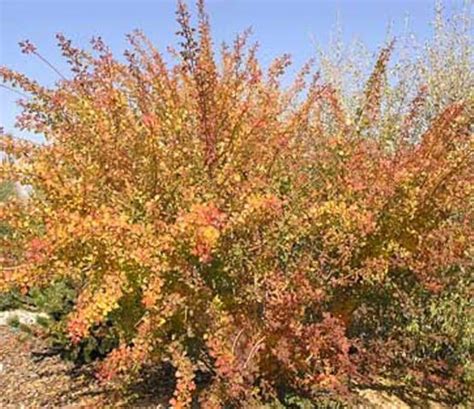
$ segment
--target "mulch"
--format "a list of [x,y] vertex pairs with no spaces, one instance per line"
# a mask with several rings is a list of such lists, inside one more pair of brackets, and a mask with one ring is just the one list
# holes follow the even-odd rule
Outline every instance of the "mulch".
[[41,338],[7,326],[0,326],[0,409],[19,408],[100,408],[108,407],[159,408],[168,407],[165,403],[169,398],[157,398],[158,388],[148,384],[139,385],[125,394],[112,386],[106,386],[100,383],[94,378],[92,368],[76,368],[72,362],[65,361],[55,354],[50,354],[47,341]]
[[[78,368],[71,362],[65,360],[56,354],[52,354],[46,339],[42,338],[40,333],[31,333],[10,327],[0,325],[0,409],[21,408],[114,408],[122,407],[131,408],[167,408],[174,388],[172,377],[168,370],[162,367],[149,372],[138,382],[125,391],[110,385],[101,384],[94,376],[93,368],[85,366]],[[365,409],[369,407],[380,408],[405,409],[412,407],[424,407],[432,409],[444,409],[451,406],[444,405],[427,400],[415,402],[411,406],[394,395],[368,389],[361,394],[372,404],[360,406]]]
[[48,356],[46,341],[31,335],[8,327],[0,327],[0,408],[67,407],[90,407],[97,406],[102,407],[106,405],[105,396],[114,392],[107,390],[89,375],[75,371],[72,363],[64,361],[58,356]]

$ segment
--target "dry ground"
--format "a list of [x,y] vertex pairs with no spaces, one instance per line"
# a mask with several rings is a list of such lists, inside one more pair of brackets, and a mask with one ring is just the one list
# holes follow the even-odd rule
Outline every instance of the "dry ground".
[[40,338],[5,326],[0,326],[0,409],[19,408],[79,408],[134,407],[162,408],[167,407],[162,404],[169,399],[156,399],[157,394],[163,396],[167,393],[160,393],[164,386],[162,381],[155,385],[150,385],[150,380],[145,384],[139,385],[127,394],[123,395],[117,390],[111,387],[106,387],[98,383],[93,376],[91,368],[84,368],[77,370],[72,363],[64,361],[58,356],[48,354],[47,343]]
[[65,362],[57,356],[46,356],[41,353],[45,351],[44,341],[26,334],[13,331],[10,327],[0,326],[0,408],[67,407],[84,407],[103,406],[105,396],[107,391],[96,382],[91,380],[86,374],[78,374],[74,373],[72,364]]
[[[149,408],[166,408],[169,394],[172,387],[169,375],[159,372],[124,395],[116,389],[99,384],[92,374],[92,369],[87,367],[79,370],[71,363],[63,360],[58,356],[49,354],[46,341],[40,337],[6,326],[0,325],[0,409],[19,408],[108,408],[112,407]],[[415,408],[440,409],[449,408],[449,405],[443,405],[425,400],[411,405],[390,393],[368,389],[360,393],[369,401],[358,408],[406,409]]]

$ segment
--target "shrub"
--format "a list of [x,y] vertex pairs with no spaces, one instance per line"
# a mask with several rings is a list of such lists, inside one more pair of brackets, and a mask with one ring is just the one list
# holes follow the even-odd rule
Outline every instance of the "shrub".
[[[99,365],[98,374],[103,380],[132,376],[144,365],[171,362],[175,369],[176,385],[172,405],[185,408],[196,398],[209,407],[277,398],[281,390],[290,390],[303,403],[329,391],[346,397],[355,383],[392,377],[463,392],[463,370],[470,361],[472,347],[465,341],[469,324],[461,317],[469,311],[471,215],[473,71],[463,72],[445,88],[445,76],[471,60],[462,40],[445,48],[460,55],[449,68],[432,64],[433,54],[411,65],[396,63],[401,73],[411,67],[414,76],[395,81],[389,64],[395,43],[383,47],[365,84],[360,90],[344,90],[345,73],[334,82],[330,70],[317,74],[311,62],[304,66],[291,86],[282,86],[282,77],[290,61],[287,55],[275,60],[267,70],[259,65],[256,46],[248,45],[248,32],[237,37],[232,46],[224,45],[217,60],[202,0],[198,2],[198,26],[194,28],[185,3],[179,2],[177,13],[181,42],[170,67],[141,31],[127,37],[131,45],[123,61],[116,59],[100,38],[92,39],[92,52],[76,48],[60,34],[56,38],[73,74],[49,89],[8,68],[0,68],[3,81],[27,94],[17,126],[44,135],[47,142],[38,146],[3,134],[0,147],[17,160],[2,165],[2,177],[33,186],[28,202],[9,201],[0,209],[21,248],[1,275],[0,290],[15,287],[27,292],[32,286],[46,286],[53,280],[67,279],[79,289],[74,308],[65,320],[69,342],[75,346],[91,337],[105,323],[120,342]],[[195,377],[200,371],[211,375],[210,385],[197,395]],[[43,57],[32,43],[22,42],[23,52]],[[432,53],[445,51],[440,40]],[[437,314],[460,317],[450,322]]]
[[[16,291],[11,291],[4,293],[0,292],[0,311],[2,311],[15,308],[21,305],[21,295]],[[11,181],[7,180],[0,182],[0,202],[5,202],[15,195],[14,185]],[[10,230],[8,224],[1,220],[0,223],[0,235],[6,242],[6,238],[9,236]],[[9,254],[9,246],[3,246],[0,250],[0,257],[2,260],[4,264]]]
[[3,202],[7,200],[13,195],[14,195],[14,187],[12,182],[7,181],[0,183],[0,201]]

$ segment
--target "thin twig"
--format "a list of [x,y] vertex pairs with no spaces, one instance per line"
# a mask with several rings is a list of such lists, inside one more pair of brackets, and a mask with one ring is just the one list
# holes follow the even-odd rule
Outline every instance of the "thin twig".
[[240,337],[244,330],[243,328],[242,328],[237,335],[234,340],[232,347],[232,354],[236,353],[235,352],[236,345]]
[[30,96],[24,93],[13,88],[7,86],[3,84],[0,84],[0,87],[15,93],[25,98],[31,98]]
[[38,52],[34,52],[35,55],[42,61],[47,65],[64,80],[67,80],[67,78],[53,65],[45,58],[40,54]]
[[245,369],[253,356],[254,356],[258,348],[263,342],[265,340],[265,336],[264,336],[259,340],[258,340],[254,346],[252,348],[248,356],[246,361],[243,366],[243,369]]

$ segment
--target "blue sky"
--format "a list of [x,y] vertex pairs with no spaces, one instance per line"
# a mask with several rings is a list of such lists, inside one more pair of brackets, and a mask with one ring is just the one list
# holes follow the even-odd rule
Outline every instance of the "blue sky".
[[[395,34],[403,29],[405,18],[409,15],[411,29],[420,39],[428,36],[431,29],[430,22],[433,16],[434,0],[207,0],[208,10],[211,17],[214,36],[217,44],[224,40],[231,41],[236,34],[249,26],[253,27],[254,36],[261,44],[261,57],[264,63],[285,52],[291,52],[297,67],[313,55],[315,50],[312,38],[323,45],[328,43],[329,36],[338,18],[342,25],[344,38],[348,40],[358,37],[375,50],[385,39],[389,22],[393,21],[393,30]],[[66,70],[55,45],[55,33],[62,32],[77,44],[85,45],[92,36],[101,35],[116,53],[121,53],[126,46],[125,34],[139,27],[163,50],[166,46],[175,42],[175,0],[0,0],[0,65],[11,67],[33,77],[44,84],[53,84],[57,76],[37,59],[21,54],[17,45],[20,40],[30,39],[44,56],[55,65]],[[0,88],[0,125],[9,131],[14,131],[14,119],[18,111],[15,105],[16,95]],[[462,0],[445,0],[444,5],[447,12],[461,5]]]

